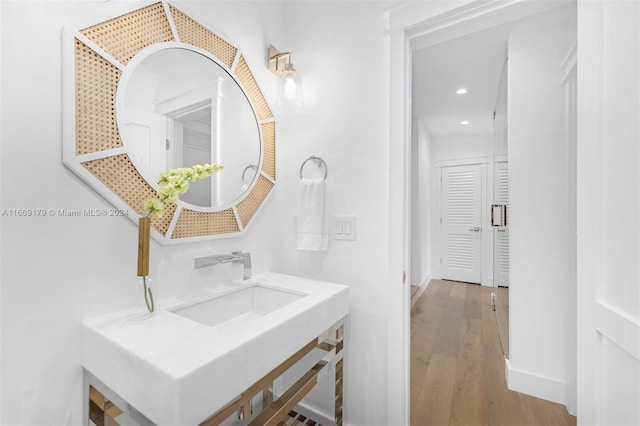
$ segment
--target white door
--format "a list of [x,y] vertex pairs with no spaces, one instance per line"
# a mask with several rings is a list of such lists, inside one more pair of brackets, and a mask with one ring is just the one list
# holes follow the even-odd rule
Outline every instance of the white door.
[[478,164],[461,166],[443,167],[441,183],[442,187],[442,278],[459,281],[475,283],[481,283],[481,230],[482,166]]
[[[507,210],[507,227],[493,227],[494,237],[494,285],[502,287],[509,287],[509,226],[508,228],[509,215]],[[494,181],[494,200],[496,204],[506,204],[508,207],[509,197],[508,174],[508,163],[505,161],[495,163]]]
[[578,126],[577,162],[578,176],[578,265],[577,295],[578,346],[577,355],[578,379],[578,423],[586,425],[639,425],[640,421],[640,170],[640,128],[638,118],[640,114],[640,3],[633,1],[578,1]]
[[166,119],[163,115],[134,108],[128,108],[128,122],[125,123],[123,129],[126,135],[126,142],[129,155],[135,163],[137,168],[150,176],[158,176],[161,172],[166,170]]

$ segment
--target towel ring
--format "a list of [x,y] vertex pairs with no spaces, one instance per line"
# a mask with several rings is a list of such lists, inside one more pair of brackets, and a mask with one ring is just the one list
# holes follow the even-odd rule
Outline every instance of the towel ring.
[[310,156],[301,164],[300,169],[300,177],[302,180],[303,176],[303,169],[307,162],[311,160],[312,161],[319,167],[323,167],[324,169],[324,175],[323,179],[326,180],[328,173],[328,168],[326,163],[322,158],[315,156]]

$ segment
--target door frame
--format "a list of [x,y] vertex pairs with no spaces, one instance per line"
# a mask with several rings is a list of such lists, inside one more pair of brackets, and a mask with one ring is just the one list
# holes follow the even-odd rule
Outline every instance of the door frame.
[[388,293],[389,309],[387,313],[387,424],[409,425],[410,413],[410,317],[409,286],[403,280],[409,270],[411,256],[410,252],[411,172],[411,83],[412,51],[525,17],[570,4],[571,0],[544,1],[506,0],[472,1],[456,0],[445,2],[399,2],[386,9],[389,46],[390,81],[389,90],[388,202]]

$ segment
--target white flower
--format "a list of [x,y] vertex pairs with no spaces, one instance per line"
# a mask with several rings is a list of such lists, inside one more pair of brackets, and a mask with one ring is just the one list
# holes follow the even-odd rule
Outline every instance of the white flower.
[[144,208],[148,216],[154,215],[160,218],[164,213],[164,206],[162,202],[156,198],[151,198],[146,200],[144,204]]
[[175,168],[161,173],[157,182],[160,187],[158,194],[160,199],[154,198],[147,199],[144,203],[144,209],[147,217],[154,215],[161,217],[164,213],[164,203],[176,203],[179,199],[180,194],[185,194],[188,190],[191,182],[210,177],[213,173],[217,173],[223,169],[222,165],[215,163],[214,164],[196,165],[189,167]]

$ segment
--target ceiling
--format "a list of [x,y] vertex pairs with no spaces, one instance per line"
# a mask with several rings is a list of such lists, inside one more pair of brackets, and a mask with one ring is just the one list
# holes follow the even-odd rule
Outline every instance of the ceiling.
[[[493,113],[497,97],[498,85],[507,54],[507,26],[493,28],[451,40],[415,51],[413,55],[413,71],[412,94],[413,117],[419,119],[432,137],[493,134]],[[468,92],[464,95],[458,95],[455,91],[462,87],[466,88]],[[467,125],[460,124],[461,121],[469,121]]]

